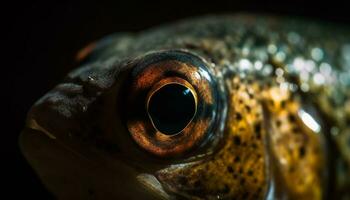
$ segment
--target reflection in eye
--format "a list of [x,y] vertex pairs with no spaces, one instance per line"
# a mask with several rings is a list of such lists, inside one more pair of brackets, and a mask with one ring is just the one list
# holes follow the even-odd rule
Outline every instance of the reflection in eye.
[[127,108],[125,115],[128,129],[134,141],[144,149],[154,155],[163,157],[170,156],[181,156],[197,147],[202,146],[209,141],[217,120],[218,96],[215,83],[211,76],[208,76],[207,68],[204,62],[197,57],[188,53],[177,51],[171,51],[167,52],[155,53],[147,55],[137,63],[130,78],[130,85],[128,97],[126,98]]

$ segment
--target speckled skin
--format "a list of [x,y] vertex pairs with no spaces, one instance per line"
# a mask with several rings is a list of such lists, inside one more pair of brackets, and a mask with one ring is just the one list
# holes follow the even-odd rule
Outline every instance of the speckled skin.
[[[124,157],[99,147],[94,142],[81,140],[82,136],[67,136],[61,132],[82,132],[81,128],[74,121],[90,120],[90,117],[76,118],[87,108],[99,99],[114,93],[109,91],[117,89],[125,76],[123,70],[132,60],[149,52],[171,49],[180,49],[196,54],[206,61],[211,72],[219,84],[219,88],[213,88],[221,91],[225,96],[224,128],[220,142],[202,155],[194,155],[190,158],[158,164],[131,165],[133,177],[145,173],[154,175],[162,186],[162,191],[166,193],[158,198],[221,199],[253,199],[276,198],[299,199],[350,198],[350,89],[350,29],[335,25],[283,18],[245,15],[208,17],[184,21],[135,34],[121,34],[113,35],[89,47],[89,56],[79,56],[85,63],[83,67],[71,72],[66,80],[45,96],[34,106],[28,116],[28,128],[44,132],[54,140],[58,140],[94,162],[108,153],[106,162],[118,162],[130,163]],[[51,191],[61,198],[65,190],[63,186],[52,184],[52,177],[42,175],[44,166],[49,164],[37,160],[38,156],[33,156],[30,135],[23,133],[22,148],[26,156]],[[118,134],[128,134],[121,123],[111,128],[101,128],[100,132],[110,132],[117,130]],[[94,195],[101,197],[105,189],[95,186]],[[128,197],[127,192],[115,192],[116,197]],[[103,178],[91,179],[92,185],[99,185],[98,181],[103,182]],[[89,196],[89,192],[82,190],[80,198]],[[114,139],[119,138],[110,133],[104,138]],[[91,156],[86,149],[91,149],[98,156]],[[110,127],[109,122],[114,120],[106,120],[100,123]],[[125,144],[115,143],[121,147],[134,148]],[[106,111],[106,117],[115,114]],[[47,122],[54,117],[55,123]],[[91,130],[88,124],[84,130]],[[88,96],[84,91],[91,91]]]

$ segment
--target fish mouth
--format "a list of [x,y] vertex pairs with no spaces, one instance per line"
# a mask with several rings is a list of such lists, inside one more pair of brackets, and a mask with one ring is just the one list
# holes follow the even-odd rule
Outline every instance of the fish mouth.
[[163,189],[161,185],[154,176],[147,174],[141,174],[131,168],[122,162],[116,162],[103,155],[93,153],[88,150],[84,149],[83,154],[80,148],[75,149],[71,148],[67,145],[62,143],[59,138],[51,137],[55,135],[49,135],[41,130],[26,127],[22,130],[19,140],[19,146],[25,158],[32,167],[47,190],[57,199],[172,199]]

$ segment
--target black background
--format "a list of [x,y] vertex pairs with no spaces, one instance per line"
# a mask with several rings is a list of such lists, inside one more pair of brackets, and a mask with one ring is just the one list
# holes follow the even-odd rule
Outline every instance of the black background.
[[243,0],[221,1],[216,0],[208,2],[200,1],[189,2],[169,1],[156,2],[127,0],[121,1],[117,0],[98,4],[85,2],[66,3],[49,1],[19,2],[13,1],[10,5],[2,6],[1,18],[4,22],[2,26],[4,35],[1,47],[4,52],[2,62],[2,80],[5,80],[5,88],[1,93],[1,99],[7,102],[2,104],[5,111],[2,122],[1,140],[2,154],[1,165],[6,166],[3,171],[1,191],[9,192],[12,198],[19,196],[40,199],[47,199],[51,197],[46,191],[20,153],[18,147],[18,136],[23,126],[26,113],[35,100],[44,94],[58,82],[74,65],[73,58],[78,50],[92,41],[100,38],[107,34],[120,31],[137,31],[160,24],[191,16],[196,16],[205,14],[230,13],[242,11],[254,13],[267,13],[292,16],[303,16],[320,20],[333,21],[350,25],[349,8],[345,2],[335,1],[309,1],[303,0],[259,1]]

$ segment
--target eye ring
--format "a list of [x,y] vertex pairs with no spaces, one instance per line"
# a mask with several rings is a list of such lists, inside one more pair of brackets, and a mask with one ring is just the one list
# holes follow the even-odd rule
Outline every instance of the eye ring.
[[[131,137],[138,146],[150,153],[156,156],[163,157],[176,157],[181,156],[193,149],[203,146],[211,140],[218,121],[218,109],[219,99],[216,82],[208,71],[206,63],[198,57],[190,53],[178,50],[171,50],[152,53],[146,55],[135,61],[126,89],[128,93],[125,99],[126,106],[125,113],[126,125]],[[149,100],[156,92],[168,85],[174,84],[179,85],[189,89],[195,102],[195,111],[188,124],[182,129],[174,134],[166,134],[158,129],[152,120],[148,111]]]

